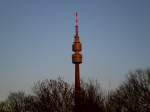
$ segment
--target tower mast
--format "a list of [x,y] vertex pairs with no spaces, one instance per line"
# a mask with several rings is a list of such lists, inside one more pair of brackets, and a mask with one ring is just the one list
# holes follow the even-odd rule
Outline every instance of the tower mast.
[[81,44],[79,39],[78,28],[78,14],[76,11],[76,19],[75,32],[74,41],[72,47],[72,51],[74,52],[72,56],[72,63],[75,64],[75,112],[77,112],[77,111],[76,107],[77,109],[79,104],[80,90],[80,65],[82,62],[82,54],[80,52],[82,51]]

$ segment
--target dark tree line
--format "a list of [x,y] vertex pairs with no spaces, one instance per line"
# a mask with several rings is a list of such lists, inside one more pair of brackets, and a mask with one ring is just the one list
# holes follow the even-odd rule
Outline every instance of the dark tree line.
[[119,87],[119,88],[110,94],[108,102],[110,109],[111,107],[111,112],[144,112],[149,112],[150,110],[150,71],[149,69],[144,71],[142,70],[138,70],[134,72],[130,72],[127,77],[127,80],[122,83]]
[[[91,81],[87,82],[81,81],[80,107],[78,109],[82,112],[149,112],[150,110],[150,69],[146,69],[148,70],[137,70],[133,72],[128,73],[127,76],[126,80],[120,84],[120,86],[114,90],[108,92],[108,94],[104,94],[100,87],[99,83],[96,82],[98,81]],[[24,91],[14,92],[10,93],[7,99],[4,101],[0,103],[0,112],[74,112],[74,86],[69,84],[61,79],[61,78],[56,79],[58,80],[49,80],[47,79],[42,81],[38,81],[33,87],[32,91],[33,91],[31,95],[27,94],[26,95]]]

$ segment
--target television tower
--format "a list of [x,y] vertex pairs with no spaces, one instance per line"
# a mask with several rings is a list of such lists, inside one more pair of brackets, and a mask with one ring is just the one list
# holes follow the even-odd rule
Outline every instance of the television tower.
[[[80,94],[80,66],[79,66],[82,62],[82,54],[80,52],[82,51],[81,44],[79,39],[78,26],[78,14],[76,11],[76,21],[75,30],[74,41],[72,46],[72,50],[74,53],[72,55],[72,63],[75,64],[75,107],[76,108],[78,107]],[[76,109],[75,110],[76,112],[77,110]]]

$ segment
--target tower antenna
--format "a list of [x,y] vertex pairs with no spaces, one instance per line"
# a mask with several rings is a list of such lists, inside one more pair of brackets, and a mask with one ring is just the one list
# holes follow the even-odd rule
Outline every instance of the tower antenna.
[[75,24],[76,30],[76,35],[78,35],[78,13],[76,11],[76,26]]

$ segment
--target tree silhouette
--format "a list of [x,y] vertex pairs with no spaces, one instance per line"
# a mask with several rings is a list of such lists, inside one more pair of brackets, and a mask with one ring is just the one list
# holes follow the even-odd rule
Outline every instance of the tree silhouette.
[[73,90],[72,86],[71,86],[67,83],[63,81],[63,80],[59,78],[58,80],[49,80],[47,79],[43,81],[38,81],[33,88],[33,92],[35,96],[36,101],[38,110],[40,112],[71,112],[73,108],[74,104],[73,94]]
[[109,102],[108,102],[110,106],[109,107],[111,108],[111,112],[149,112],[150,108],[150,71],[149,69],[147,70],[138,70],[134,72],[130,72],[127,77],[127,80],[120,85],[120,87],[109,96]]
[[[150,108],[150,69],[146,69],[148,70],[137,70],[133,72],[128,73],[126,79],[119,87],[112,91],[108,91],[108,95],[104,95],[99,83],[96,82],[98,81],[92,81],[84,82],[86,81],[81,81],[81,88],[79,100],[80,100],[78,110],[78,112],[149,112]],[[74,109],[75,104],[74,101],[75,94],[74,93],[74,85],[71,85],[67,83],[60,78],[56,79],[58,80],[54,80],[48,79],[36,82],[32,89],[33,94],[24,94],[26,93],[21,91],[15,92],[11,92],[6,100],[0,103],[0,112],[75,112]]]
[[17,92],[11,92],[8,97],[6,101],[2,103],[1,104],[1,111],[4,112],[25,112],[25,104],[24,100],[25,102],[25,97],[26,97],[24,92],[22,92],[18,91],[20,92],[15,93]]
[[80,99],[79,106],[80,104],[79,111],[82,112],[103,112],[105,111],[104,104],[104,96],[101,89],[99,83],[98,85],[97,81],[93,81],[89,80],[89,82],[87,82],[81,81],[81,88]]

